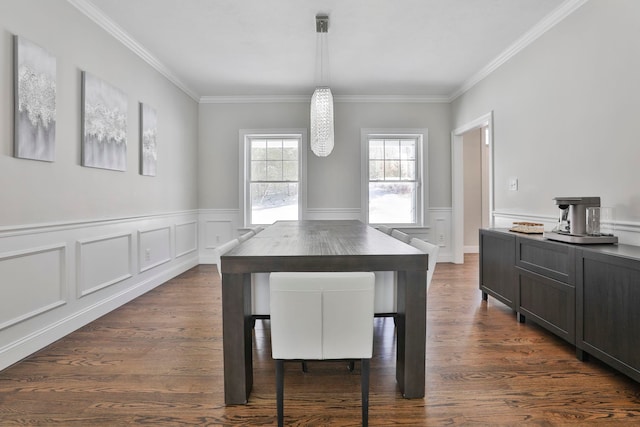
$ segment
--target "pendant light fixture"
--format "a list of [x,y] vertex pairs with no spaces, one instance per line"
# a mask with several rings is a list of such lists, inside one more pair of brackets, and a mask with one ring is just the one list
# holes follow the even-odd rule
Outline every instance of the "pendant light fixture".
[[326,73],[324,61],[325,52],[327,49],[327,43],[326,39],[328,30],[329,17],[326,15],[316,15],[316,29],[318,41],[316,50],[317,64],[320,68],[319,73],[320,84],[315,90],[311,99],[310,117],[311,129],[310,141],[312,150],[315,155],[321,157],[326,157],[332,152],[334,145],[334,128],[333,97],[331,91],[326,82]]

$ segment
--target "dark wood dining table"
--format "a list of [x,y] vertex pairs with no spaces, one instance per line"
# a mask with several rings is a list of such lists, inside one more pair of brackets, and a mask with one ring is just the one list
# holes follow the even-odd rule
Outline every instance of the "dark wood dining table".
[[251,273],[290,271],[397,271],[396,366],[396,378],[400,391],[405,398],[423,398],[425,393],[426,311],[426,284],[428,255],[417,249],[356,220],[305,220],[301,221],[279,221],[221,256],[225,404],[247,404],[253,381],[251,293]]

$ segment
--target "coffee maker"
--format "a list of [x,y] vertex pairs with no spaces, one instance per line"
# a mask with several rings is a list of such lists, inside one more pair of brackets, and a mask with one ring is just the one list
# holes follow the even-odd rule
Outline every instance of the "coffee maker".
[[[618,242],[618,237],[610,234],[603,234],[598,231],[594,232],[587,230],[587,208],[600,208],[600,197],[557,197],[553,199],[561,210],[559,222],[557,227],[552,232],[544,232],[543,237],[548,239],[570,243],[585,244],[609,244]],[[597,222],[599,228],[599,218],[596,218]]]

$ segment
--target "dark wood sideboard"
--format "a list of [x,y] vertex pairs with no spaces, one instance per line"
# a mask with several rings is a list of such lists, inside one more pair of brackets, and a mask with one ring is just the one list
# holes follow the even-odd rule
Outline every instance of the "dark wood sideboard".
[[576,346],[576,356],[585,361],[590,354],[640,383],[640,247],[628,245],[576,245],[546,240],[540,235],[530,235],[511,232],[505,229],[481,229],[479,234],[480,258],[480,288],[484,301],[490,296],[512,308],[521,322],[532,321]]

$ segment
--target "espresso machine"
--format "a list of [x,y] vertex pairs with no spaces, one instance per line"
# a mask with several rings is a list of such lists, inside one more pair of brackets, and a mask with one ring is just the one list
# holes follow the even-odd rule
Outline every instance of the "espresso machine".
[[560,218],[557,226],[550,232],[543,232],[543,238],[570,243],[583,244],[609,244],[619,242],[616,235],[600,233],[599,228],[600,224],[599,209],[594,209],[590,210],[590,218],[587,218],[587,208],[600,208],[600,197],[557,197],[553,199],[561,210]]

